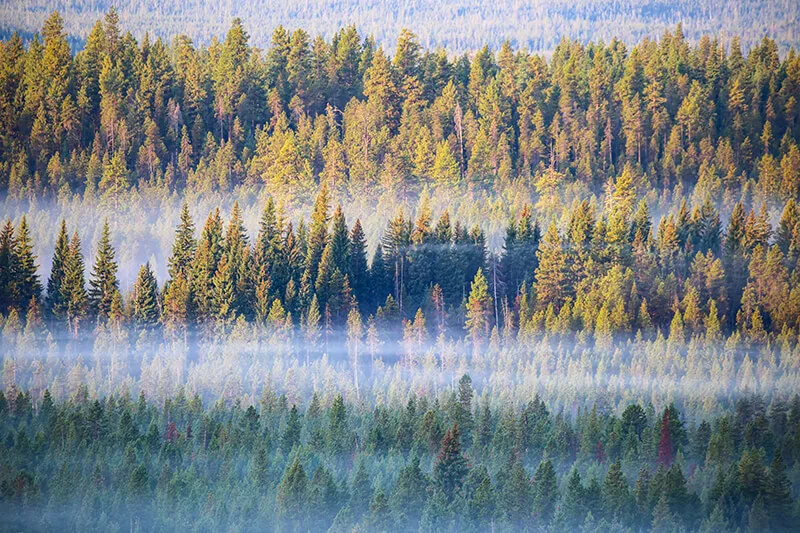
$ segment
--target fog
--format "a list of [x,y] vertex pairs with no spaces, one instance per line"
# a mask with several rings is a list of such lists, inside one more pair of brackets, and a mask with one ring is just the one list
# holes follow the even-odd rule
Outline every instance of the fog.
[[711,343],[698,336],[689,343],[676,344],[660,336],[650,339],[620,338],[601,349],[594,341],[542,336],[522,340],[499,334],[479,347],[451,333],[424,344],[397,338],[393,331],[378,331],[377,337],[359,339],[357,360],[355,342],[341,333],[323,334],[317,343],[309,346],[300,328],[267,328],[239,321],[225,336],[178,335],[174,338],[159,331],[139,333],[119,327],[102,327],[78,339],[65,334],[41,336],[29,331],[3,332],[3,389],[31,390],[35,401],[47,387],[57,400],[73,397],[84,383],[91,398],[123,393],[135,397],[142,391],[147,398],[158,402],[179,392],[199,394],[206,404],[221,399],[255,405],[267,393],[285,394],[289,402],[305,406],[316,392],[327,405],[340,392],[348,401],[366,406],[405,403],[411,395],[445,396],[454,390],[460,377],[469,373],[478,396],[496,405],[522,405],[538,394],[555,410],[570,412],[597,404],[620,411],[631,401],[660,406],[673,401],[691,417],[720,413],[744,393],[786,398],[800,389],[800,354],[797,349]]

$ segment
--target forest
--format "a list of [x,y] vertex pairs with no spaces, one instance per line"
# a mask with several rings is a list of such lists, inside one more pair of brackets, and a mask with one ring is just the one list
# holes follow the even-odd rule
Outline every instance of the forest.
[[412,31],[402,30],[392,51],[348,25],[329,38],[277,27],[265,49],[254,46],[242,20],[233,19],[224,39],[196,43],[188,37],[135,39],[112,8],[95,23],[81,49],[73,49],[60,13],[53,12],[34,37],[10,36],[0,42],[0,513],[2,529],[65,530],[488,531],[795,531],[800,525],[800,118],[800,57],[767,36],[744,47],[739,37],[685,37],[682,24],[632,45],[562,39],[547,57],[506,41],[497,51],[484,44],[460,55],[425,47]]

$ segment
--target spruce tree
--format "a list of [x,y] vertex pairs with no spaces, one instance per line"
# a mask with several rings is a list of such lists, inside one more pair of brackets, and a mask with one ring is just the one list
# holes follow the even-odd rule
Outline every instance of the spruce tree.
[[771,531],[795,531],[800,523],[800,517],[793,516],[792,503],[793,505],[791,483],[786,472],[786,467],[780,451],[777,450],[770,466],[765,488],[765,505]]
[[309,271],[310,277],[313,281],[317,279],[317,270],[325,248],[328,242],[328,223],[329,219],[328,208],[329,201],[327,184],[323,183],[316,198],[312,214],[307,246],[306,267]]
[[110,231],[107,219],[104,223],[89,284],[88,300],[89,310],[91,318],[105,321],[109,315],[114,292],[118,290],[117,272],[118,268],[115,259],[115,253],[110,241]]
[[16,305],[16,296],[14,288],[15,274],[16,267],[15,262],[15,250],[14,225],[9,217],[0,232],[0,313],[6,314],[10,309]]
[[336,268],[334,264],[333,245],[331,240],[325,247],[318,265],[316,280],[314,286],[315,292],[319,299],[321,306],[325,306],[334,295],[333,284],[333,278]]
[[358,302],[362,311],[364,310],[367,303],[370,284],[367,260],[367,247],[366,238],[363,231],[360,220],[357,219],[350,234],[348,253],[348,262],[347,271],[353,294]]
[[144,329],[149,329],[154,327],[159,321],[159,313],[158,290],[156,278],[148,261],[146,264],[141,266],[133,290],[131,316],[137,327]]
[[443,491],[448,500],[452,501],[461,489],[462,484],[468,473],[469,467],[466,458],[462,455],[459,430],[457,422],[446,432],[442,440],[440,450],[434,465],[433,474],[434,480],[439,488]]
[[555,222],[551,222],[544,236],[537,252],[538,264],[536,271],[536,288],[538,308],[543,309],[552,303],[556,309],[560,309],[566,295],[565,284],[565,277],[566,259],[561,240]]
[[70,241],[64,268],[64,278],[60,288],[61,298],[64,304],[64,317],[73,334],[77,336],[80,322],[86,314],[88,304],[85,284],[84,263],[80,240],[76,230]]
[[309,511],[307,507],[308,489],[308,479],[305,471],[297,456],[293,462],[288,466],[281,481],[278,485],[275,503],[277,517],[285,529],[289,531],[299,531],[304,530]]
[[33,253],[33,245],[25,215],[23,216],[18,227],[15,240],[14,259],[13,284],[17,301],[16,305],[22,310],[27,308],[32,299],[38,300],[41,295],[41,285],[37,271],[36,257]]
[[332,248],[332,257],[333,265],[337,268],[344,274],[349,275],[349,268],[350,242],[345,217],[340,204],[338,204],[333,217],[330,240]]
[[171,255],[168,261],[168,270],[170,278],[174,279],[180,276],[188,279],[192,262],[193,262],[197,244],[194,235],[195,228],[189,212],[188,204],[184,202],[181,209],[180,222],[176,229]]
[[281,261],[285,255],[285,250],[282,250],[282,230],[273,198],[269,196],[259,222],[259,229],[255,246],[255,267],[260,273],[260,282],[267,276],[276,284],[275,290],[279,293],[285,289],[286,280],[282,279],[288,274],[281,271],[283,266]]
[[213,277],[210,305],[210,310],[211,314],[216,321],[218,327],[225,328],[235,316],[235,311],[234,307],[235,299],[233,273],[226,253],[219,262],[217,269]]
[[553,518],[558,497],[558,488],[555,471],[550,460],[547,459],[541,462],[535,473],[533,483],[533,505],[534,515],[541,525],[546,527]]
[[474,346],[477,347],[488,338],[490,328],[492,321],[492,299],[489,293],[489,288],[486,279],[483,274],[482,269],[479,268],[471,285],[471,289],[467,305],[466,321],[465,326],[470,336]]
[[65,318],[65,301],[62,296],[61,287],[65,277],[65,272],[66,264],[69,254],[69,237],[67,231],[65,220],[62,219],[59,232],[56,240],[50,274],[47,285],[46,305],[46,309],[50,317],[62,320]]
[[224,240],[224,245],[233,288],[233,300],[232,307],[237,313],[249,315],[248,291],[250,287],[249,278],[251,273],[250,252],[248,238],[243,223],[241,209],[236,201],[232,209],[231,217]]

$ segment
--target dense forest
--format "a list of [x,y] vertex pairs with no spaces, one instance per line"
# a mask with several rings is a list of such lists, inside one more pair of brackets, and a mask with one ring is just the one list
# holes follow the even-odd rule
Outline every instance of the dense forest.
[[594,408],[571,415],[553,414],[537,396],[519,408],[492,409],[488,404],[475,402],[470,376],[464,375],[453,392],[440,399],[412,396],[406,404],[380,405],[370,410],[335,397],[327,404],[314,395],[303,410],[268,389],[255,405],[215,403],[211,408],[182,391],[158,405],[124,395],[92,400],[84,388],[69,402],[55,403],[47,391],[34,410],[30,395],[0,396],[3,465],[0,469],[0,507],[8,530],[117,531],[181,530],[220,531],[618,531],[797,531],[799,503],[793,499],[789,465],[800,462],[800,395],[788,403],[774,402],[767,409],[760,397],[741,398],[732,413],[687,426],[672,404],[659,411],[633,402],[617,415]]
[[795,530],[800,509],[800,360],[800,57],[767,37],[749,45],[702,36],[690,45],[682,26],[634,44],[561,40],[547,58],[507,42],[460,55],[423,47],[415,33],[403,29],[392,53],[348,25],[328,39],[278,27],[265,50],[253,46],[241,20],[234,19],[224,40],[196,43],[189,38],[135,40],[112,7],[93,27],[80,51],[74,52],[59,13],[50,14],[38,35],[0,40],[0,377],[0,504],[3,528],[51,529],[62,519],[69,529],[389,530]]

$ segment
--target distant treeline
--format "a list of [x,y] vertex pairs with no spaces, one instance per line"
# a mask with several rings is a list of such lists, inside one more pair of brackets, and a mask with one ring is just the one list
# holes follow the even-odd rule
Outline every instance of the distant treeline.
[[17,30],[29,36],[40,28],[48,13],[55,9],[62,10],[70,37],[82,45],[91,31],[93,21],[115,5],[127,28],[140,38],[146,34],[170,39],[179,34],[186,34],[198,43],[206,44],[224,34],[233,18],[238,17],[246,21],[256,47],[267,48],[271,31],[277,26],[301,27],[312,33],[330,37],[343,25],[353,24],[383,44],[394,45],[402,28],[414,28],[425,45],[432,48],[443,47],[451,53],[474,51],[486,44],[498,50],[506,38],[515,46],[538,52],[551,52],[563,38],[587,42],[619,38],[630,44],[658,36],[667,28],[682,22],[690,40],[697,41],[703,34],[716,33],[727,38],[739,34],[747,48],[756,44],[766,35],[772,37],[784,51],[797,44],[800,37],[797,21],[800,11],[795,2],[777,2],[765,0],[671,1],[551,0],[545,4],[537,1],[495,2],[484,0],[406,0],[402,2],[377,2],[369,0],[329,0],[325,2],[252,0],[247,2],[211,2],[195,0],[152,2],[137,0],[122,3],[111,0],[75,1],[67,3],[56,0],[17,0],[0,5],[0,35]]
[[412,396],[406,404],[379,405],[372,409],[345,403],[340,395],[324,404],[316,394],[303,410],[267,390],[257,405],[216,403],[212,408],[182,392],[159,405],[121,395],[92,400],[84,387],[70,400],[56,404],[47,391],[35,407],[29,394],[0,392],[0,522],[5,529],[113,530],[161,531],[182,529],[260,531],[610,531],[797,531],[800,508],[791,491],[800,458],[800,397],[767,405],[758,397],[742,398],[730,414],[688,426],[673,405],[657,412],[652,405],[630,404],[619,414],[594,408],[572,414],[551,412],[537,396],[521,407],[492,408],[476,400],[467,374],[443,400]]

